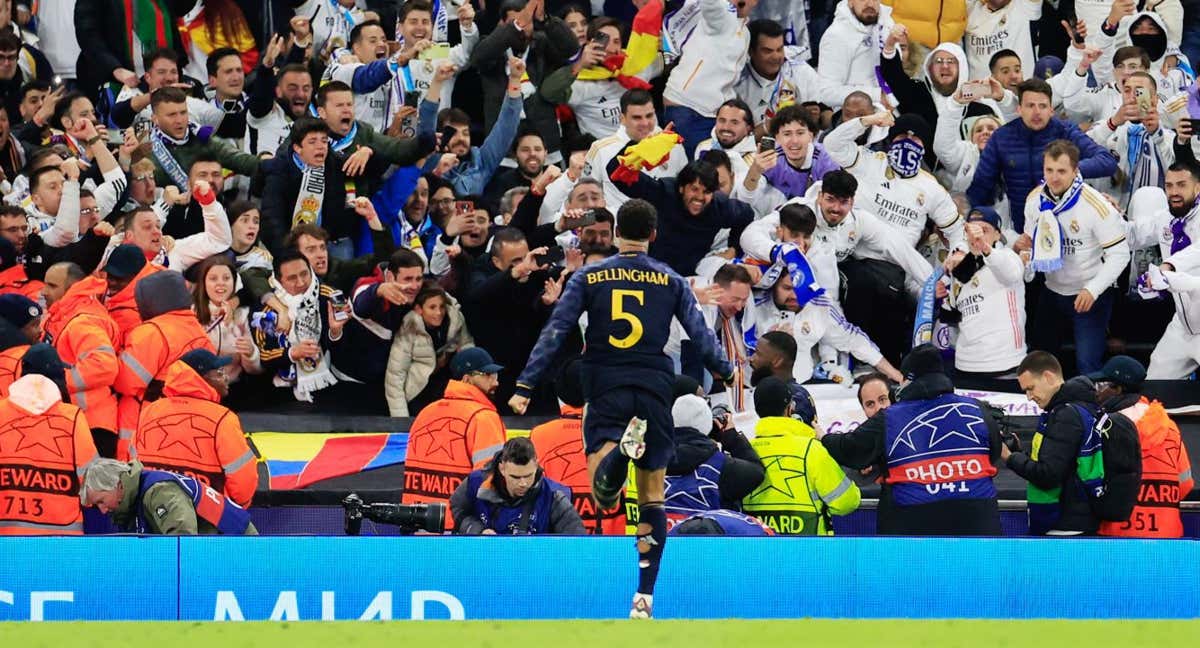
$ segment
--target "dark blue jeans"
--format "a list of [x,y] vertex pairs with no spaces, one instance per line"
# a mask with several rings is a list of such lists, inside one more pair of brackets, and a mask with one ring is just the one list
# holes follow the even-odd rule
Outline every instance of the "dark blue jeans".
[[1106,346],[1107,330],[1117,290],[1109,288],[1096,299],[1091,309],[1085,313],[1075,313],[1074,304],[1076,297],[1060,295],[1044,287],[1038,302],[1031,339],[1033,348],[1058,355],[1061,349],[1064,331],[1069,324],[1072,330],[1076,354],[1076,374],[1084,374],[1101,369]]
[[704,117],[692,109],[682,106],[665,106],[664,111],[665,123],[674,123],[674,131],[684,138],[683,145],[689,161],[693,158],[694,150],[699,143],[709,138],[715,125],[715,118]]

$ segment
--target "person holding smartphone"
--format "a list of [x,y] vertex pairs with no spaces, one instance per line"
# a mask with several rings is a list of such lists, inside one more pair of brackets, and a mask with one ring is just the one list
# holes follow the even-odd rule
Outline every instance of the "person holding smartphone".
[[1122,89],[1123,104],[1115,114],[1106,120],[1098,121],[1087,133],[1091,139],[1117,156],[1119,168],[1118,174],[1108,181],[1101,180],[1101,190],[1117,198],[1121,208],[1127,207],[1134,192],[1141,187],[1161,187],[1167,169],[1175,160],[1175,132],[1161,125],[1158,96],[1158,84],[1149,72],[1135,72],[1125,79]]

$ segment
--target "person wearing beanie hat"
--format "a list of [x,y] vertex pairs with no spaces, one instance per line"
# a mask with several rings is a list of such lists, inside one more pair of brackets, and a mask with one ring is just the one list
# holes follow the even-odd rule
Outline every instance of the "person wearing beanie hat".
[[139,312],[144,321],[126,334],[117,374],[113,386],[120,399],[118,407],[118,435],[117,458],[122,460],[128,457],[129,444],[136,429],[142,402],[154,381],[161,380],[166,369],[188,351],[201,348],[215,351],[210,340],[191,309],[191,300],[182,275],[175,270],[163,270],[142,278],[136,285],[135,294]]
[[834,535],[830,515],[846,515],[857,509],[861,500],[861,492],[817,439],[817,433],[809,423],[796,417],[795,394],[782,379],[767,376],[756,388],[754,396],[755,411],[759,417],[751,445],[763,460],[765,467],[765,477],[760,486],[743,500],[742,510],[757,517],[779,534],[798,535]]
[[[204,231],[178,239],[169,250],[163,245],[163,234],[156,212],[147,207],[136,208],[129,214],[124,243],[136,245],[142,252],[146,260],[164,267],[181,272],[208,257],[228,250],[233,242],[231,229],[228,218],[211,185],[206,180],[194,180],[192,188],[192,197],[200,204],[204,219]],[[206,162],[198,161],[198,165]]]
[[1010,376],[1026,354],[1025,326],[1026,322],[1024,264],[1019,255],[1003,244],[1000,215],[989,206],[971,207],[965,228],[968,251],[957,250],[948,257],[944,265],[951,277],[951,284],[945,298],[939,320],[948,325],[957,322],[958,338],[955,344],[954,368],[962,374],[980,374],[986,377]]
[[[1133,357],[1118,355],[1109,359],[1102,369],[1087,376],[1095,383],[1098,403],[1114,427],[1137,439],[1140,450],[1140,478],[1135,486],[1137,495],[1132,513],[1126,522],[1101,521],[1098,534],[1103,536],[1169,538],[1181,538],[1184,531],[1178,505],[1193,489],[1190,459],[1178,426],[1170,417],[1160,402],[1149,398],[1140,392],[1147,373],[1145,367]],[[1108,439],[1119,438],[1110,430]],[[1110,457],[1105,447],[1106,466]],[[1126,482],[1124,490],[1132,491]],[[1106,480],[1112,481],[1106,471]]]
[[676,399],[671,410],[674,423],[675,455],[667,467],[665,508],[669,522],[673,525],[696,513],[719,509],[738,509],[743,498],[758,487],[766,473],[763,463],[745,436],[734,427],[729,413],[717,421],[706,399],[691,393]]
[[529,437],[533,444],[542,469],[546,477],[564,485],[571,489],[574,506],[581,518],[588,534],[623,535],[627,532],[625,506],[620,502],[610,509],[599,511],[591,494],[591,482],[588,476],[582,433],[583,397],[580,359],[576,356],[563,364],[555,381],[561,414],[560,418],[533,427]]
[[976,399],[955,395],[953,383],[946,374],[940,351],[930,343],[916,346],[902,361],[900,370],[908,381],[900,390],[897,401],[852,431],[824,436],[821,441],[838,464],[859,470],[871,466],[882,479],[877,531],[882,535],[1001,535],[996,487],[993,482],[1001,456],[1000,428],[989,409]]
[[131,244],[122,244],[113,249],[106,260],[101,266],[102,275],[106,283],[106,288],[101,300],[123,336],[142,322],[136,303],[135,294],[136,286],[142,279],[164,269],[161,265],[147,261],[140,248]]
[[32,345],[40,340],[43,334],[42,323],[44,311],[38,303],[22,295],[13,293],[0,294],[0,318],[21,331]]
[[18,294],[9,293],[0,295],[0,349],[0,397],[8,396],[8,387],[22,375],[21,360],[32,344],[36,344],[41,338],[43,333],[42,328],[43,312],[40,306],[28,298]]
[[53,348],[46,343],[31,346],[22,359],[22,376],[10,385],[5,398],[0,399],[0,438],[21,438],[22,442],[0,443],[0,463],[47,485],[32,492],[28,485],[18,486],[19,479],[0,480],[0,500],[12,504],[0,508],[0,535],[81,535],[83,531],[82,513],[74,479],[57,478],[61,475],[78,475],[98,458],[86,417],[78,408],[64,401],[64,365]]

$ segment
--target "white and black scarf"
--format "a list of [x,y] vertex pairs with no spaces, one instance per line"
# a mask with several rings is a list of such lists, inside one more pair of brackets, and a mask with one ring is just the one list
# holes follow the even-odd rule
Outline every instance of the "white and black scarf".
[[[289,348],[293,342],[307,339],[320,341],[324,331],[320,307],[320,281],[314,276],[305,292],[298,295],[291,295],[272,277],[270,281],[276,297],[287,307],[287,314],[291,322],[291,329],[287,331],[285,349]],[[292,368],[287,377],[277,376],[274,383],[278,386],[293,385],[293,393],[298,401],[313,402],[312,392],[337,384],[337,379],[332,372],[327,351],[322,353],[318,359],[304,359],[293,363]]]

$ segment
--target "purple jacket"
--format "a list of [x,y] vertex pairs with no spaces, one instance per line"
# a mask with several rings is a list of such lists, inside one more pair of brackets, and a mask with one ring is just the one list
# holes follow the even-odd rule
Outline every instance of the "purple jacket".
[[802,196],[813,183],[821,180],[826,173],[842,168],[825,151],[821,144],[814,142],[811,166],[809,170],[799,170],[781,158],[779,163],[764,174],[769,183],[784,194],[787,199]]

